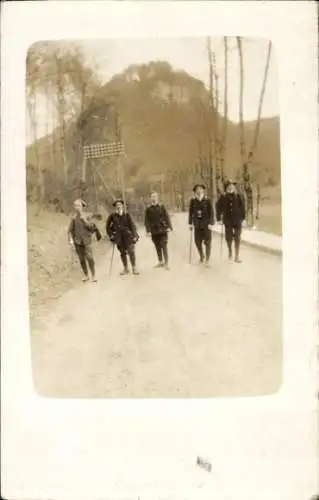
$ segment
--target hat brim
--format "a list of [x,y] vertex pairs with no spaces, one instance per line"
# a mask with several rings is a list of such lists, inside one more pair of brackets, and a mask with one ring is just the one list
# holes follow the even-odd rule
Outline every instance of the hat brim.
[[198,187],[200,187],[204,190],[206,190],[206,186],[202,184],[196,184],[193,188],[193,192],[195,192]]
[[115,207],[118,203],[122,204],[124,207],[124,201],[120,199],[118,199],[114,201],[112,205]]

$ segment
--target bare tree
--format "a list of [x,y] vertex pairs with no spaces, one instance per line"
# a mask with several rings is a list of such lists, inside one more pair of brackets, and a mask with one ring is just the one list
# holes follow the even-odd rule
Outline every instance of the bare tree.
[[236,37],[239,58],[240,74],[240,85],[239,108],[239,122],[240,144],[240,149],[241,165],[243,170],[245,170],[246,156],[246,149],[244,129],[243,107],[244,91],[244,70],[243,59],[242,42],[241,37]]
[[224,85],[224,110],[222,135],[220,143],[220,168],[221,172],[220,173],[223,181],[225,177],[225,168],[227,148],[226,149],[227,139],[228,112],[228,37],[224,35],[223,39],[224,43],[224,79],[225,77]]
[[272,42],[269,40],[268,45],[267,56],[266,61],[263,79],[260,97],[259,101],[257,117],[255,129],[251,147],[249,153],[248,160],[250,164],[253,160],[255,152],[256,152],[260,129],[261,115],[263,102],[267,83],[268,76],[271,57],[272,47]]
[[[207,36],[207,51],[208,55],[209,75],[209,91],[210,111],[212,119],[213,130],[214,138],[216,138],[216,123],[214,95],[214,82],[213,63],[213,59],[211,45],[211,38]],[[211,198],[214,194],[214,172],[212,158],[212,142],[211,133],[209,133],[208,146],[208,155],[210,190]]]
[[38,191],[37,196],[39,202],[42,203],[45,195],[44,177],[41,162],[38,145],[38,134],[37,111],[37,87],[39,80],[39,60],[35,52],[31,52],[28,56],[27,60],[26,99],[29,118],[33,139],[33,148],[36,166],[38,175],[37,178]]

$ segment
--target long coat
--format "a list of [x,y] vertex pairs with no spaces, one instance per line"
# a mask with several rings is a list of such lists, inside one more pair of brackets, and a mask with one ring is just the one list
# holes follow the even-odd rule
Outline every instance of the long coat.
[[139,237],[137,231],[136,226],[130,214],[125,212],[121,215],[115,212],[110,214],[107,220],[106,225],[106,232],[109,238],[120,248],[127,248],[133,244],[137,241]]
[[202,200],[197,199],[196,197],[191,199],[189,207],[188,222],[190,225],[194,225],[195,229],[207,229],[208,225],[214,225],[214,212],[211,200],[205,196]]
[[246,216],[245,211],[245,204],[243,199],[241,195],[237,193],[226,193],[221,195],[216,204],[216,217],[218,222],[222,219],[225,226],[236,226],[242,223]]
[[98,241],[101,239],[101,234],[94,222],[88,222],[79,216],[74,216],[71,220],[68,229],[68,237],[71,237],[74,243],[81,245],[90,245],[92,240],[92,234],[95,234]]

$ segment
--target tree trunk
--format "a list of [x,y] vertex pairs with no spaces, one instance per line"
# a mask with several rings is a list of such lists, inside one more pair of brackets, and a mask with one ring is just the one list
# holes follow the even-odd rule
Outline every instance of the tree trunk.
[[65,149],[65,141],[66,137],[65,130],[65,102],[64,98],[63,77],[61,67],[61,63],[57,54],[55,57],[56,61],[57,73],[57,94],[58,110],[59,132],[59,140],[61,159],[63,164],[64,180],[65,186],[69,185],[68,184],[68,167]]
[[244,70],[243,61],[242,42],[241,37],[236,37],[238,50],[240,70],[240,85],[239,108],[239,121],[240,143],[240,149],[241,165],[243,170],[245,169],[246,155],[246,148],[244,132],[243,106],[244,86]]
[[31,125],[33,133],[33,145],[35,153],[36,165],[38,173],[37,186],[37,201],[41,204],[43,203],[45,195],[44,177],[38,148],[37,125],[36,111],[37,107],[36,94],[35,92],[31,92],[27,99],[27,104]]
[[248,157],[249,164],[253,161],[253,159],[257,146],[259,136],[261,116],[263,102],[266,88],[269,69],[271,57],[272,46],[272,42],[270,40],[268,44],[268,49],[266,62],[263,80],[261,92],[259,102],[257,118],[252,144]]
[[220,190],[219,187],[219,181],[221,176],[220,167],[220,149],[219,124],[219,78],[217,73],[215,53],[213,53],[213,72],[215,84],[215,114],[214,112],[215,120],[214,142],[215,162],[215,182],[216,194],[218,195]]
[[224,72],[225,76],[224,91],[224,109],[223,128],[220,151],[220,168],[221,172],[220,172],[223,183],[225,179],[225,168],[227,148],[227,136],[228,114],[228,37],[224,36]]
[[[207,37],[207,47],[209,70],[209,92],[210,108],[212,119],[212,125],[214,137],[215,140],[216,134],[216,121],[215,108],[213,86],[214,88],[213,75],[213,65],[212,58],[211,41],[210,37]],[[209,187],[210,195],[213,201],[214,195],[214,171],[212,159],[212,143],[211,134],[209,131],[208,148],[208,165]]]

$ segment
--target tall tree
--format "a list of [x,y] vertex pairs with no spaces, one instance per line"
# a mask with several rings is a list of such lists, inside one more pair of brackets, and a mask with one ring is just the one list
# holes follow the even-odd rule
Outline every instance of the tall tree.
[[237,44],[238,50],[239,61],[240,73],[240,82],[239,105],[239,122],[240,144],[240,150],[241,166],[245,177],[246,172],[246,149],[244,127],[243,109],[244,91],[244,69],[243,58],[242,41],[241,37],[236,37]]
[[271,57],[272,49],[272,42],[269,40],[268,44],[266,60],[263,78],[261,90],[258,107],[257,118],[253,138],[251,147],[249,152],[248,159],[249,163],[252,163],[257,147],[260,129],[260,126],[262,109],[267,82],[269,71]]
[[[209,94],[210,108],[210,112],[212,119],[212,124],[214,139],[216,139],[216,109],[214,99],[214,83],[213,60],[211,44],[211,38],[207,36],[207,52],[208,56],[209,76]],[[214,193],[214,171],[212,157],[212,140],[211,133],[210,131],[208,142],[208,162],[210,186],[210,195],[213,199]]]
[[224,101],[223,124],[221,140],[220,145],[220,161],[221,177],[224,182],[225,176],[225,168],[227,148],[226,146],[227,142],[228,110],[228,37],[224,35],[223,39],[224,45]]
[[33,141],[33,164],[35,161],[37,172],[37,199],[41,204],[45,195],[45,190],[44,179],[40,155],[38,145],[38,120],[37,113],[38,109],[37,104],[37,87],[39,83],[40,75],[40,62],[35,52],[30,52],[27,57],[27,66],[26,89],[26,100]]

